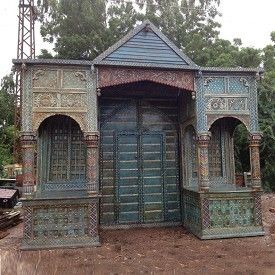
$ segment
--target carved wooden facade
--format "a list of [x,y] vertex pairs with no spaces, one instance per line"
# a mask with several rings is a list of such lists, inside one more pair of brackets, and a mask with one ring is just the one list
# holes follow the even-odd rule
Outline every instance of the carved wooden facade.
[[[23,179],[25,222],[23,249],[71,246],[99,245],[98,226],[107,227],[152,226],[181,223],[201,239],[263,235],[260,203],[261,185],[259,159],[259,149],[261,137],[258,127],[256,78],[260,72],[256,69],[228,68],[205,68],[197,66],[150,23],[146,21],[93,61],[51,60],[13,60],[17,68],[23,72],[22,124],[21,131],[23,158]],[[239,187],[235,186],[233,135],[237,123],[243,123],[249,132],[252,182],[251,187]]]

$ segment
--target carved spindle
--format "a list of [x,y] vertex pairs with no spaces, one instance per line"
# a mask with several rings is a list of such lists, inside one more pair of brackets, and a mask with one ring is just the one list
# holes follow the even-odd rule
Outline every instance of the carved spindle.
[[99,136],[98,132],[92,132],[90,133],[86,133],[85,136],[85,140],[87,147],[86,177],[87,181],[87,191],[90,193],[98,193],[99,172]]
[[250,142],[249,146],[250,150],[250,158],[251,170],[252,188],[256,190],[260,190],[261,188],[261,182],[260,163],[260,156],[259,151],[260,143],[262,136],[260,133],[255,133],[257,134],[251,134],[250,138]]
[[200,191],[208,191],[209,187],[209,167],[208,154],[208,150],[210,139],[210,133],[204,133],[198,135],[198,142],[197,144],[198,152],[199,180],[199,187]]
[[27,197],[32,195],[34,191],[35,179],[35,172],[34,167],[35,157],[36,135],[32,132],[22,132],[20,138],[22,150],[23,174],[22,172],[23,190],[23,197]]

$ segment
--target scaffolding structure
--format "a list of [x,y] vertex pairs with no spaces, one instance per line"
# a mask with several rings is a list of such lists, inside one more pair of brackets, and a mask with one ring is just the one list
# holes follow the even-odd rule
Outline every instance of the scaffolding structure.
[[[18,27],[18,34],[17,55],[17,59],[31,59],[35,58],[35,33],[34,29],[35,21],[37,17],[37,10],[34,4],[34,0],[19,0]],[[23,68],[19,68],[21,69],[17,69],[15,77],[15,111],[14,122],[16,130],[20,132],[21,119],[22,83],[22,78]],[[20,162],[20,144],[18,139],[15,134],[14,147],[14,162]]]

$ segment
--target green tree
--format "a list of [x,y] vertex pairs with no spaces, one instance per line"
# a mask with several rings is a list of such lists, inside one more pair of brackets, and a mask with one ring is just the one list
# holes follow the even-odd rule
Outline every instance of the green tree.
[[14,87],[14,83],[12,74],[7,76],[6,76],[1,80],[0,97],[0,174],[2,177],[3,169],[3,165],[10,164],[12,163],[12,155],[14,135],[14,125],[13,127],[14,119],[14,93],[13,95]]
[[[145,19],[149,19],[167,35],[178,47],[183,49],[195,61],[200,61],[199,57],[201,52],[209,46],[211,46],[211,41],[218,37],[220,24],[216,21],[216,17],[219,15],[218,10],[219,0],[202,0],[198,1],[190,0],[146,0],[142,1],[138,0],[133,0],[133,4],[127,1],[95,0],[44,0],[38,2],[41,14],[40,19],[42,23],[41,34],[44,40],[54,44],[54,50],[57,54],[56,58],[81,59],[93,59],[123,36],[137,24]],[[46,58],[51,57],[45,50],[40,57]]]
[[[57,54],[56,58],[77,59],[92,59],[104,50],[106,49],[107,38],[106,25],[106,4],[104,0],[46,0],[37,2],[40,9],[40,19],[42,23],[41,30],[41,34],[45,41],[52,43],[54,42],[54,50]],[[47,57],[46,52],[40,56],[43,57]]]
[[266,188],[275,191],[275,186],[274,182],[275,174],[275,32],[271,32],[271,40],[273,44],[267,45],[263,50],[263,57],[264,67],[266,71],[264,77],[259,85],[259,120],[260,128],[263,133],[263,137],[261,149],[262,178]]

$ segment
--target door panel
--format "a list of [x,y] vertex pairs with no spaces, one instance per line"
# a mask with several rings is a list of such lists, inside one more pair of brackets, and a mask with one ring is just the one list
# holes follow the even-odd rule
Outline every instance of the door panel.
[[118,223],[124,223],[139,222],[139,208],[140,202],[139,181],[138,154],[138,134],[118,134],[117,138],[116,161],[117,165],[116,169],[117,173],[117,179],[116,183],[117,189],[117,197],[118,219]]
[[178,157],[177,107],[177,102],[166,100],[154,100],[150,101],[140,100],[101,99],[100,117],[101,125],[101,190],[103,195],[101,203],[100,223],[105,224],[157,223],[164,222],[176,222],[181,220],[180,203]]
[[[160,134],[141,134],[141,150],[142,154],[141,159],[143,190],[144,199],[143,204],[144,222],[157,222],[164,221],[164,198],[163,194],[164,190],[163,173],[163,136]],[[150,164],[153,159],[157,164],[153,169]]]

